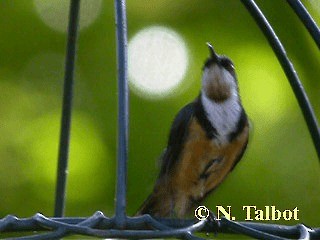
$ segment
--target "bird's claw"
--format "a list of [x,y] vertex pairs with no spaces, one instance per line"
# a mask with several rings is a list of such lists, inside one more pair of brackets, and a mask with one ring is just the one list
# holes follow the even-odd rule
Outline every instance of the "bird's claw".
[[209,224],[210,228],[212,228],[215,235],[217,235],[218,231],[221,226],[221,224],[220,220],[218,220],[215,214],[210,210],[209,211],[209,215],[207,219],[208,221],[208,226]]

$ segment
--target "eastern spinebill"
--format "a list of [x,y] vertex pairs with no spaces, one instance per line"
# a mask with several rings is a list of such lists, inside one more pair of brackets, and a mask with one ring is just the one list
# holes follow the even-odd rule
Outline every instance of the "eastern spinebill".
[[237,164],[243,155],[248,142],[249,130],[248,118],[240,100],[238,84],[233,62],[229,58],[217,54],[208,42],[210,56],[204,63],[202,78],[202,87],[199,96],[192,102],[183,107],[176,116],[171,127],[167,146],[161,157],[161,169],[152,193],[142,205],[137,214],[149,214],[156,217],[177,217],[182,218],[195,207],[211,192],[216,189]]

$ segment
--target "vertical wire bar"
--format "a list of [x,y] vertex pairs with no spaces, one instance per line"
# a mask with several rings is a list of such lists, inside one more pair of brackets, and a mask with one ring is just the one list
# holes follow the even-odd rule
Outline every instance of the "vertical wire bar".
[[66,186],[69,151],[70,134],[71,124],[72,101],[73,93],[74,69],[75,64],[76,46],[78,23],[79,16],[80,0],[71,0],[70,5],[69,16],[68,35],[66,51],[65,69],[64,84],[63,101],[61,123],[60,133],[59,154],[58,159],[57,178],[57,182],[55,200],[54,217],[62,217],[64,213],[65,204]]
[[320,161],[320,132],[317,120],[314,113],[313,109],[297,74],[292,64],[288,58],[285,50],[277,36],[268,21],[254,1],[255,0],[241,0],[244,5],[252,16],[263,33],[267,39],[269,43],[277,57],[285,73],[293,91],[295,95],[306,122],[314,144],[319,159]]
[[317,45],[320,50],[320,30],[316,23],[303,4],[298,0],[287,0],[288,3],[300,19],[303,23],[304,25],[307,29]]
[[129,99],[127,65],[127,31],[126,8],[126,4],[125,0],[115,0],[116,29],[117,45],[117,61],[118,83],[118,137],[117,160],[117,175],[116,196],[115,205],[116,203],[115,220],[116,227],[122,228],[125,226],[127,217],[126,216],[126,191],[127,169],[128,145],[128,121],[129,107],[128,103]]

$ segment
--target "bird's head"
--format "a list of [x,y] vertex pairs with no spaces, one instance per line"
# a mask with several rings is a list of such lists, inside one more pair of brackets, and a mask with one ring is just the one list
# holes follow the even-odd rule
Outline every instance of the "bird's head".
[[207,43],[210,53],[210,57],[206,61],[203,68],[202,85],[202,93],[207,95],[206,96],[210,99],[216,102],[222,102],[228,99],[233,96],[234,97],[238,97],[238,87],[236,75],[235,71],[234,66],[231,60],[227,57],[218,55],[214,50],[211,44]]

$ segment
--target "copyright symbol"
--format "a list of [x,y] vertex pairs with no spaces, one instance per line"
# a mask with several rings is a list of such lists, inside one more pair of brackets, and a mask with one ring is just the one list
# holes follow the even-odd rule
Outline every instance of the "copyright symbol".
[[204,206],[200,206],[196,208],[195,211],[195,217],[199,220],[204,220],[208,218],[209,214],[209,209]]

